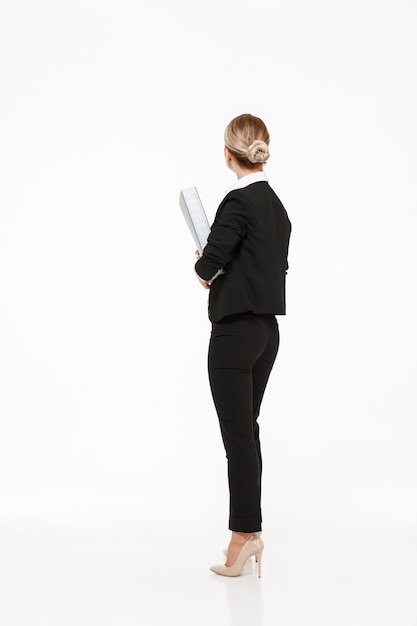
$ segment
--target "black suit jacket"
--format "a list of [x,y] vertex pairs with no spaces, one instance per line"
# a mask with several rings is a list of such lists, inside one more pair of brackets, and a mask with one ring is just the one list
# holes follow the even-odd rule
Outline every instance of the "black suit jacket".
[[197,261],[195,268],[199,276],[205,280],[210,280],[221,267],[226,271],[214,280],[210,288],[209,301],[209,317],[212,322],[216,322],[229,315],[246,312],[283,315],[286,313],[285,280],[288,267],[288,250],[291,231],[291,224],[285,209],[278,197],[266,181],[260,181],[228,193],[219,206],[202,257]]

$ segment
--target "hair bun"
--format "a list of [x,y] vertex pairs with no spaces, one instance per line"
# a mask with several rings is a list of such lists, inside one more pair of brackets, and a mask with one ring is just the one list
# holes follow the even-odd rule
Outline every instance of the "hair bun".
[[247,156],[248,160],[252,163],[265,163],[270,155],[268,145],[264,141],[260,140],[256,140],[247,148]]

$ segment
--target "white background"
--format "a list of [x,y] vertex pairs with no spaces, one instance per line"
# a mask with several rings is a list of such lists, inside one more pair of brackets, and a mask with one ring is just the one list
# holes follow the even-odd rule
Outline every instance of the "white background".
[[412,0],[290,1],[143,2],[130,0],[0,1],[0,516],[3,524],[61,522],[90,523],[131,520],[141,529],[209,526],[222,534],[227,528],[226,464],[205,370],[210,326],[207,316],[207,295],[193,276],[194,245],[178,206],[179,190],[196,184],[210,220],[233,177],[223,161],[223,130],[232,117],[248,111],[264,119],[272,136],[268,178],[288,211],[293,226],[287,287],[287,317],[280,319],[281,348],[260,415],[264,458],[264,522],[271,531],[276,523],[332,520],[377,527],[388,524],[399,533],[417,523],[416,264],[417,81],[417,6]]

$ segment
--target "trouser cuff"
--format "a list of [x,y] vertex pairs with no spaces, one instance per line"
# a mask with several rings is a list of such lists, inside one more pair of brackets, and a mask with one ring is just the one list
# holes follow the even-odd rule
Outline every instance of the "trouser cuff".
[[245,517],[247,518],[232,516],[231,515],[229,523],[229,530],[236,532],[243,532],[247,533],[254,532],[259,532],[262,530],[262,526],[261,521],[259,517]]

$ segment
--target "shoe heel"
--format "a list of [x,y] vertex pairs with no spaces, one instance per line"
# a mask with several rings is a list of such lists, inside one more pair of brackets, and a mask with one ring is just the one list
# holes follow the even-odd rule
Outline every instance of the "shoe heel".
[[261,563],[263,548],[261,548],[255,555],[255,559],[257,566],[257,570],[258,578],[261,578]]

